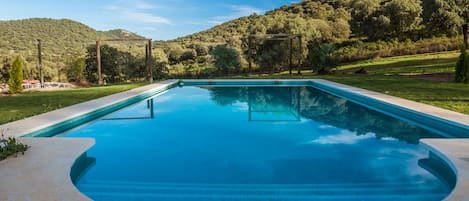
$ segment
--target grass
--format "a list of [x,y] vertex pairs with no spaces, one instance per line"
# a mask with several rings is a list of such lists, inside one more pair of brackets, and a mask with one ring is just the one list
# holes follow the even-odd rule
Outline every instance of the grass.
[[[458,52],[444,52],[442,53],[437,53],[397,57],[369,60],[343,65],[338,67],[338,72],[334,75],[318,75],[314,74],[310,71],[302,71],[302,75],[290,75],[286,72],[268,75],[268,74],[244,76],[228,76],[223,78],[241,79],[245,78],[258,79],[288,79],[303,78],[324,79],[370,90],[408,99],[467,114],[469,114],[469,85],[450,82],[436,81],[417,79],[414,77],[405,75],[419,75],[431,73],[435,74],[442,73],[450,73],[454,72],[455,64],[458,56]],[[351,73],[363,67],[370,73],[365,75],[359,75]]]
[[26,92],[21,94],[9,96],[0,96],[0,124],[22,119],[27,117],[61,108],[101,97],[135,88],[144,85],[144,83],[136,83],[134,84],[128,84],[96,87],[72,89],[66,90],[34,92]]

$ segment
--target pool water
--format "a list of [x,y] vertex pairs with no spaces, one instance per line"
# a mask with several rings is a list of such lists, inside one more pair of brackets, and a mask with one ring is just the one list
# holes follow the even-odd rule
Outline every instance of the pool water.
[[94,200],[300,200],[441,200],[448,195],[451,189],[447,184],[420,166],[419,161],[428,157],[428,151],[418,144],[420,138],[442,137],[434,133],[311,87],[202,87],[188,86],[171,90],[108,115],[98,120],[60,135],[64,137],[94,137],[97,144],[88,151],[88,157],[96,158],[96,162],[76,184],[79,190]]

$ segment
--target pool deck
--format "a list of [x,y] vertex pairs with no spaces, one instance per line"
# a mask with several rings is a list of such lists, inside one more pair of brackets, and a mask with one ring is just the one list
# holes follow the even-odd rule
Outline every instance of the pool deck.
[[91,200],[77,190],[70,178],[70,169],[78,157],[95,144],[95,140],[91,138],[21,138],[20,141],[31,146],[24,154],[17,157],[11,157],[0,162],[0,201],[58,201],[62,200],[73,201],[86,201]]
[[[90,200],[76,189],[70,178],[70,170],[76,158],[90,148],[94,143],[94,139],[50,138],[21,138],[20,141],[31,146],[24,156],[8,159],[0,162],[0,201],[7,201],[13,200],[17,201],[66,200]],[[11,123],[0,125],[0,130],[8,128],[7,137],[19,137],[29,133],[96,110],[138,95],[154,88],[167,86],[176,82],[176,80],[168,80],[112,95],[31,117]],[[469,139],[422,139],[421,142],[444,158],[455,171],[457,176],[457,185],[446,201],[460,201],[469,200]],[[444,109],[358,88],[323,80],[298,80],[280,80],[280,81],[285,83],[289,81],[321,84],[358,94],[387,103],[441,118],[464,125],[469,127],[469,115],[462,114]],[[253,80],[197,80],[197,82],[248,82]],[[254,80],[257,82],[275,82],[279,80]],[[191,79],[185,82],[190,83]]]

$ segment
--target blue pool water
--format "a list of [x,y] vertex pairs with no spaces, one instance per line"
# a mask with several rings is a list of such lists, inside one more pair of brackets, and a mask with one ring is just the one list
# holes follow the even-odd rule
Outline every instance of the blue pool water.
[[108,115],[88,124],[61,134],[65,137],[92,137],[96,139],[96,145],[88,151],[88,157],[95,158],[96,162],[76,184],[79,190],[94,200],[237,200],[440,200],[449,194],[452,187],[423,168],[429,153],[419,143],[420,138],[442,137],[436,134],[405,122],[310,87],[199,87],[189,86],[171,90]]

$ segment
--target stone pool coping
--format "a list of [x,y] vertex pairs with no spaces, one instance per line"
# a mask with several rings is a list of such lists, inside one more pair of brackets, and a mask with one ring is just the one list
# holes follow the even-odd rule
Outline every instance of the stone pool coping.
[[70,170],[76,159],[94,145],[95,140],[91,138],[21,138],[20,141],[31,146],[24,154],[17,157],[11,157],[0,162],[0,201],[59,201],[63,200],[72,201],[89,201],[91,200],[77,190],[72,181],[70,175]]
[[[90,200],[80,193],[72,183],[70,177],[70,170],[76,158],[92,146],[94,141],[82,142],[91,139],[66,139],[61,142],[62,138],[23,138],[19,140],[33,147],[24,155],[17,158],[13,158],[0,162],[0,200]],[[155,88],[168,86],[177,83],[175,79],[161,82],[104,97],[35,116],[0,126],[0,130],[10,128],[6,137],[20,137],[39,129],[45,128],[67,120],[119,102],[146,92]],[[448,110],[404,99],[320,79],[296,79],[292,80],[187,80],[187,83],[240,82],[270,83],[283,84],[304,82],[304,84],[319,84],[350,92],[387,103],[441,118],[464,125],[469,127],[469,116]],[[469,140],[459,139],[423,139],[422,142],[443,157],[455,171],[458,181],[455,188],[446,200],[451,201],[468,200],[469,192]],[[49,161],[43,163],[45,168],[37,168],[37,161]],[[67,173],[58,173],[54,169],[61,169]],[[37,185],[30,185],[26,183],[32,183]]]

